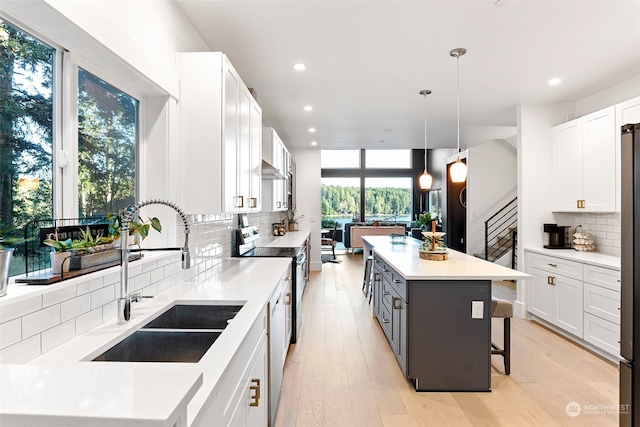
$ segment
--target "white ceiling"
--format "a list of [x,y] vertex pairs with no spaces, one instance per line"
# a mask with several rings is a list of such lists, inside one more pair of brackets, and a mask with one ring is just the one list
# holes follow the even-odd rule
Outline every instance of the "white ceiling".
[[[460,59],[460,93],[461,147],[471,146],[495,138],[507,138],[515,135],[516,107],[520,102],[574,102],[640,74],[640,1],[549,1],[501,0],[449,1],[365,1],[297,0],[281,1],[259,0],[175,0],[212,51],[221,51],[227,54],[247,86],[255,89],[265,125],[274,127],[288,147],[308,147],[315,139],[321,148],[419,148],[424,146],[424,98],[418,92],[425,88],[434,92],[427,97],[429,148],[456,146],[456,59],[449,55],[450,50],[461,46],[468,50]],[[293,71],[292,65],[302,61],[308,68],[302,72]],[[561,77],[562,85],[551,87],[546,83],[553,77]],[[304,105],[313,105],[313,112],[302,111]],[[317,133],[309,134],[308,127],[316,127]]]

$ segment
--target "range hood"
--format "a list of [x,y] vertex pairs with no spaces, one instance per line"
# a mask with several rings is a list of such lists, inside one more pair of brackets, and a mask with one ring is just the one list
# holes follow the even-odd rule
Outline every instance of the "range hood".
[[262,179],[267,180],[283,180],[287,178],[279,172],[280,171],[269,163],[262,159]]

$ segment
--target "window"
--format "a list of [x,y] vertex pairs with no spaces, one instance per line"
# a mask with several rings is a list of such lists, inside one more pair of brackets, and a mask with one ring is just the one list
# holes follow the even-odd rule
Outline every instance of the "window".
[[[414,212],[422,211],[424,194],[417,191],[417,178],[422,172],[423,164],[412,166],[412,159],[417,153],[410,149],[390,150],[321,150],[322,199],[323,227],[327,228],[332,219],[340,222],[361,221],[370,222],[376,220],[409,224],[412,220]],[[352,166],[336,169],[338,163],[343,164],[347,163]],[[354,158],[360,160],[361,166],[355,166]],[[351,162],[346,162],[344,158],[350,158]]]
[[[55,49],[47,45],[5,21],[0,20],[0,227],[10,225],[21,227],[34,218],[51,216],[53,211],[53,182],[52,172],[54,81]],[[14,275],[23,270],[24,256],[17,248],[10,274]]]
[[138,103],[135,99],[84,70],[79,68],[78,75],[78,209],[79,217],[103,216],[135,203],[136,185],[136,159]]
[[321,193],[322,217],[322,228],[332,228],[336,220],[339,224],[338,228],[343,228],[342,224],[360,219],[360,178],[322,178]]
[[330,168],[334,169],[339,168],[360,168],[360,150],[321,150],[321,168]]
[[366,168],[407,169],[411,168],[411,150],[408,149],[404,150],[366,150],[365,155],[366,163],[365,168]]
[[365,221],[372,221],[377,220],[393,222],[410,222],[412,218],[412,201],[411,197],[412,191],[412,180],[410,177],[394,178],[390,177],[382,178],[373,178],[367,177],[365,180]]
[[[22,231],[33,219],[67,218],[103,216],[135,203],[137,176],[137,154],[139,127],[139,101],[76,64],[83,58],[46,43],[14,25],[0,18],[0,226],[13,225]],[[53,166],[54,154],[63,148],[68,153],[77,153],[77,159],[69,159],[68,164],[78,165],[78,170],[60,174]],[[25,259],[23,247],[17,246],[9,275],[24,273]],[[64,131],[77,124],[77,137]],[[77,116],[63,116],[77,107]],[[75,87],[79,88],[75,95],[67,96]],[[62,60],[63,54],[66,66],[63,73]],[[60,137],[66,137],[64,144]]]

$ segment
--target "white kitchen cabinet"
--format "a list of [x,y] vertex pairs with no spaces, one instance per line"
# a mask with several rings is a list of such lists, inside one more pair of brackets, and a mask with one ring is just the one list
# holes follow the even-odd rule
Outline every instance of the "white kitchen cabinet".
[[[542,255],[528,253],[527,264],[527,272],[532,275],[532,280],[529,285],[528,303],[528,311],[542,319],[551,323],[569,332],[579,338],[583,338],[583,294],[582,273],[577,280],[574,273],[575,269],[582,271],[582,264],[564,260],[561,265],[555,258]],[[533,257],[538,260],[537,267],[534,267]],[[566,270],[562,266],[569,266]]]
[[614,356],[618,356],[620,351],[619,341],[620,337],[620,272],[616,270],[585,264],[584,269],[584,340]]
[[[180,94],[178,104],[178,203],[186,213],[254,212],[260,209],[260,183],[256,184],[256,179],[260,181],[260,163],[256,160],[261,157],[261,112],[260,108],[225,55],[219,52],[178,53],[178,65],[180,81]],[[260,121],[260,132],[256,130]]]
[[550,323],[570,333],[572,338],[579,338],[578,342],[584,345],[590,344],[614,357],[619,356],[620,322],[620,271],[585,262],[571,261],[563,258],[546,255],[531,251],[525,251],[526,257],[527,272],[532,275],[532,280],[528,283],[527,310],[537,318]]
[[264,427],[268,426],[268,398],[269,394],[268,371],[268,357],[266,340],[263,339],[255,354],[251,364],[246,374],[243,378],[240,384],[241,396],[235,409],[227,426],[232,427]]
[[287,175],[286,155],[287,151],[285,146],[278,134],[273,128],[267,127],[263,128],[262,142],[263,160],[275,169],[277,172],[276,176],[263,174],[263,185],[262,189],[263,193],[264,208],[273,211],[284,211],[288,210],[286,192],[286,180],[284,179]]
[[[621,155],[620,151],[621,141],[621,134],[620,130],[623,125],[630,124],[640,123],[640,96],[616,105],[615,110],[616,123],[615,127],[616,131],[616,164],[619,170]],[[616,173],[616,194],[617,198],[616,203],[616,211],[620,211],[621,201],[621,190],[620,173]]]
[[563,124],[553,128],[553,169],[554,185],[553,189],[554,211],[614,212],[616,208],[616,159],[615,107],[610,107]]

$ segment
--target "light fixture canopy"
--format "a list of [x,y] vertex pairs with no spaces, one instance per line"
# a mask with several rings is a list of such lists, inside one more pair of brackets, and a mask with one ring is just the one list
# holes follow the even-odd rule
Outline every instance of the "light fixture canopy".
[[461,162],[460,157],[460,109],[459,92],[460,94],[459,85],[459,58],[467,53],[465,48],[457,48],[450,51],[450,56],[455,57],[456,59],[456,66],[457,72],[456,76],[457,88],[457,145],[458,153],[456,161],[450,168],[450,173],[451,181],[457,183],[465,182],[467,174],[467,167],[465,163]]
[[419,91],[419,94],[424,96],[425,102],[425,108],[424,131],[424,138],[425,142],[424,147],[424,170],[423,174],[419,178],[419,186],[421,190],[430,190],[432,185],[433,180],[432,176],[428,173],[427,166],[427,102],[426,100],[428,95],[433,91],[426,89]]

